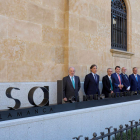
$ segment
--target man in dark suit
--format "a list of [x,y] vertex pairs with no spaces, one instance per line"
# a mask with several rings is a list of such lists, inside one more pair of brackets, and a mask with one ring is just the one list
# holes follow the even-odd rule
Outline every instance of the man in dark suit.
[[112,80],[113,88],[114,93],[121,92],[122,92],[123,85],[123,81],[121,76],[120,73],[120,66],[116,66],[115,69],[115,74],[114,72],[111,76]]
[[84,83],[84,90],[86,95],[93,95],[93,99],[95,94],[96,94],[100,95],[99,86],[99,75],[95,74],[97,73],[97,66],[96,65],[92,65],[90,68],[91,73],[87,75],[86,75]]
[[74,67],[70,67],[68,71],[69,73],[69,75],[63,78],[63,99],[64,101],[68,101],[70,97],[75,96],[76,100],[77,99],[78,93],[80,89],[81,86],[79,77],[74,75],[75,73],[75,68]]
[[140,89],[140,75],[137,74],[137,69],[135,66],[133,69],[133,74],[130,75],[129,78],[131,88],[129,89],[132,91],[139,91]]
[[129,78],[126,73],[127,69],[124,67],[123,66],[121,75],[122,77],[124,88],[123,86],[122,91],[129,91],[130,89],[130,85]]
[[112,78],[111,79],[112,70],[113,69],[109,68],[107,70],[107,75],[103,77],[102,82],[103,85],[102,94],[105,94],[105,97],[108,98],[109,97],[109,93],[111,93],[112,95],[113,91]]

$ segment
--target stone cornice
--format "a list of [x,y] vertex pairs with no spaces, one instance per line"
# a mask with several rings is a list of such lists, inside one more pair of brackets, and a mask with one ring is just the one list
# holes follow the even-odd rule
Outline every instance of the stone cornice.
[[110,49],[110,53],[111,52],[113,57],[117,57],[130,59],[132,55],[133,56],[135,54],[130,52],[118,50],[114,49]]

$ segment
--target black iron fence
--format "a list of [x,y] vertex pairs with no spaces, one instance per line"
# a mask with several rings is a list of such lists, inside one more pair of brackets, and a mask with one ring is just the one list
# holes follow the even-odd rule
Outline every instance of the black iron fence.
[[[104,132],[99,133],[102,135],[98,136],[97,135],[96,133],[93,133],[93,138],[89,139],[91,138],[87,137],[83,138],[86,140],[102,140],[106,139],[111,140],[140,140],[140,128],[139,130],[140,123],[140,119],[139,122],[132,120],[133,121],[129,121],[130,123],[130,125],[126,124],[124,125],[126,126],[120,125],[119,128],[120,129],[114,128],[114,131],[111,132],[111,128],[113,128],[112,126],[108,128],[105,128],[109,131],[108,132],[106,135]],[[83,137],[81,134],[79,137],[75,137],[72,139],[80,140],[81,137]]]

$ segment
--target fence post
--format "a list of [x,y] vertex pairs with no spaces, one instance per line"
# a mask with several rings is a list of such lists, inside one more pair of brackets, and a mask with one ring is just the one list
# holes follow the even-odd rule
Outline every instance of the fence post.
[[117,128],[114,128],[115,136],[115,140],[116,140],[116,136]]
[[126,140],[128,140],[128,129],[127,129],[129,125],[127,124],[125,124],[126,128]]
[[138,122],[135,122],[136,128],[136,140],[138,140],[137,129]]
[[120,137],[122,140],[122,131],[123,125],[118,126],[120,127]]
[[108,128],[106,128],[104,129],[108,129],[108,135],[109,133],[108,137],[108,140],[110,140],[110,130],[112,127],[112,126]]
[[96,139],[97,135],[98,134],[94,132],[93,135],[93,140]]
[[133,127],[133,122],[134,120],[128,122],[132,123],[131,124],[131,140],[133,140],[133,129],[132,125]]
[[102,140],[103,140],[104,132],[99,133],[101,134],[102,138]]

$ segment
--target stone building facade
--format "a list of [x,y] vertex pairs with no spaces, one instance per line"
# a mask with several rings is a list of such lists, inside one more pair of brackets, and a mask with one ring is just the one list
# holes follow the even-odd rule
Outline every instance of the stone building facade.
[[[114,69],[115,65],[124,66],[128,69],[127,74],[132,73],[132,67],[136,66],[140,68],[140,29],[140,16],[139,12],[140,2],[139,0],[124,0],[127,11],[127,51],[111,50],[111,0],[0,0],[0,82],[2,83],[2,87],[7,83],[23,83],[24,85],[31,82],[45,82],[45,85],[50,85],[58,80],[60,80],[68,74],[68,67],[73,65],[76,69],[76,75],[80,76],[82,83],[86,74],[89,73],[89,67],[93,64],[97,64],[98,68],[98,73],[100,76],[100,81],[106,73],[108,66]],[[56,88],[53,84],[52,89]],[[8,88],[12,84],[8,84]]]
[[124,66],[128,69],[128,74],[132,72],[131,68],[135,66],[140,67],[140,58],[139,54],[140,48],[139,38],[140,22],[139,10],[140,2],[137,0],[124,0],[127,8],[127,26],[128,33],[127,42],[127,53],[123,52],[111,50],[111,0],[0,0],[0,22],[1,20],[0,29],[0,82],[35,82],[44,81],[55,82],[67,74],[67,70],[69,66],[74,66],[76,69],[76,74],[80,76],[82,82],[85,76],[89,71],[90,64],[98,64],[98,72],[101,81],[102,76],[106,74],[106,69],[109,67],[113,68],[117,65]]

